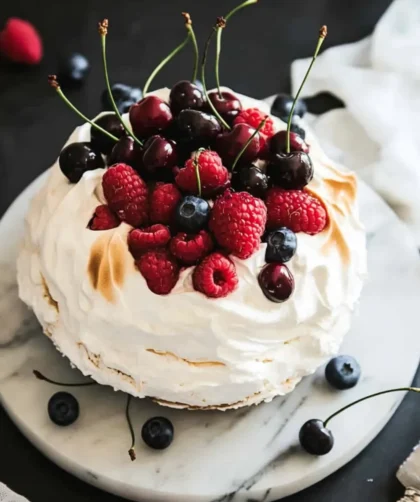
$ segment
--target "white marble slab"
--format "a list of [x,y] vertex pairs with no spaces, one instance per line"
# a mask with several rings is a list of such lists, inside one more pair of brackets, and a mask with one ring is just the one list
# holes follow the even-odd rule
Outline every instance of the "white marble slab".
[[[418,313],[420,306],[420,259],[407,231],[381,199],[366,187],[362,186],[362,218],[368,228],[369,266],[370,272],[359,310],[342,351],[354,355],[361,362],[363,379],[355,389],[341,393],[328,389],[321,373],[305,380],[287,399],[277,398],[272,403],[236,411],[218,412],[191,412],[166,409],[146,400],[136,400],[132,405],[134,423],[138,438],[137,462],[131,462],[127,453],[130,439],[124,416],[125,395],[100,386],[71,389],[81,405],[81,417],[72,427],[60,428],[49,422],[46,410],[48,399],[58,388],[37,380],[31,374],[35,368],[58,380],[73,381],[84,379],[55,350],[48,339],[42,335],[34,318],[17,299],[14,264],[18,242],[23,230],[23,218],[29,198],[42,181],[38,180],[14,204],[0,223],[0,393],[3,405],[19,428],[39,449],[60,466],[93,485],[133,500],[161,501],[240,502],[267,502],[292,494],[321,480],[357,455],[383,427],[397,407],[403,395],[389,395],[363,403],[330,423],[337,442],[333,451],[323,458],[314,458],[301,451],[297,439],[300,426],[309,418],[324,418],[341,406],[358,397],[391,387],[409,385],[419,361]],[[140,432],[143,421],[154,415],[165,415],[174,422],[176,440],[166,451],[151,451],[141,443]]]

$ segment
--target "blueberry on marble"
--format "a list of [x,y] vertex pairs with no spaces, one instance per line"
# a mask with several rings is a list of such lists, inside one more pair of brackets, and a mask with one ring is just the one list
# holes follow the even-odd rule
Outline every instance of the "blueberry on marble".
[[86,57],[78,53],[74,53],[70,55],[61,59],[60,63],[59,61],[58,74],[60,83],[65,86],[78,85],[82,84],[86,78],[89,72],[90,68],[90,64]]
[[146,421],[142,428],[141,434],[144,442],[151,448],[160,450],[168,447],[172,443],[174,436],[174,428],[172,422],[168,419],[164,417],[155,417]]
[[264,240],[267,244],[265,259],[267,263],[279,262],[284,263],[288,262],[295,254],[297,247],[297,238],[295,233],[291,230],[285,227],[281,227],[266,234],[265,233]]
[[[130,107],[134,104],[142,99],[142,93],[141,89],[124,84],[120,83],[116,83],[111,86],[112,95],[120,113],[127,113]],[[109,95],[107,88],[102,93],[101,98],[101,102],[104,110],[113,110],[113,108]]]
[[206,225],[210,215],[210,207],[207,201],[199,197],[193,196],[185,196],[180,202],[176,209],[175,218],[176,223],[179,228],[189,233],[196,233]]
[[[288,118],[293,104],[294,99],[291,95],[281,93],[277,95],[272,105],[271,110],[271,114],[278,117],[283,120]],[[294,110],[294,114],[302,118],[305,114],[307,112],[307,108],[306,104],[302,99],[298,99]]]
[[48,413],[52,422],[60,426],[67,426],[72,424],[79,418],[79,404],[76,398],[71,394],[67,392],[56,392],[50,399],[48,403]]
[[333,447],[334,443],[334,438],[331,431],[325,427],[324,422],[318,419],[311,419],[302,426],[299,433],[299,440],[302,447],[310,454],[320,456],[329,453]]
[[325,371],[325,375],[328,382],[331,386],[339,390],[344,390],[352,388],[358,383],[361,373],[361,369],[359,364],[352,356],[342,355],[332,359],[327,365]]

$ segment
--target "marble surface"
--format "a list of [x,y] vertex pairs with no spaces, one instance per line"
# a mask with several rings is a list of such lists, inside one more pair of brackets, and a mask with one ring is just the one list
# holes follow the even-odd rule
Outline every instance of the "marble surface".
[[28,439],[57,464],[89,483],[133,500],[161,501],[172,500],[218,502],[269,502],[296,492],[317,482],[356,456],[378,433],[396,409],[403,395],[393,394],[365,402],[333,420],[330,425],[337,441],[333,451],[325,457],[313,458],[301,451],[297,439],[299,428],[309,418],[324,418],[341,406],[361,396],[387,388],[410,384],[418,365],[420,344],[417,328],[420,282],[420,259],[407,231],[381,199],[365,186],[361,189],[362,217],[368,231],[369,265],[370,273],[354,323],[341,352],[357,356],[363,370],[363,378],[355,389],[341,393],[328,389],[321,373],[304,380],[291,395],[257,407],[224,412],[193,412],[165,409],[147,400],[135,400],[132,406],[134,426],[138,437],[143,421],[152,416],[164,414],[174,422],[176,439],[170,448],[162,452],[148,450],[138,438],[136,462],[131,462],[127,453],[130,441],[124,413],[125,395],[100,386],[71,389],[81,405],[80,419],[68,428],[55,427],[48,419],[46,405],[50,396],[59,389],[32,377],[32,370],[37,369],[54,378],[66,381],[82,381],[83,377],[57,352],[40,330],[34,317],[17,299],[14,264],[18,242],[24,230],[23,218],[30,197],[42,182],[40,178],[19,197],[0,223],[0,316],[2,327],[0,334],[0,394],[4,407]]

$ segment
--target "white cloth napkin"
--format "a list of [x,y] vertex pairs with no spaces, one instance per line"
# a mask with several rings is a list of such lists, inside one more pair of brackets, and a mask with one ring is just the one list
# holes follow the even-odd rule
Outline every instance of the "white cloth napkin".
[[17,494],[8,488],[7,486],[0,482],[0,502],[28,502],[28,499],[25,498]]
[[[315,119],[312,125],[322,145],[330,157],[355,171],[383,197],[413,232],[416,242],[420,247],[420,0],[395,0],[376,26],[373,35],[359,42],[330,48],[319,56],[303,90],[303,96],[311,96],[327,90],[344,101],[346,108],[330,111]],[[295,93],[302,80],[310,59],[295,61],[292,66],[292,86]],[[316,34],[314,34],[314,48],[316,43]],[[335,30],[332,24],[328,30]]]

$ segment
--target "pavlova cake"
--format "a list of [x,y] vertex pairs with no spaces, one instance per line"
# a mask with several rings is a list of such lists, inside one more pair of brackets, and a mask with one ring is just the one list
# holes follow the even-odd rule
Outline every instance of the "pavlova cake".
[[[33,309],[47,336],[77,369],[100,383],[142,398],[148,396],[167,406],[208,409],[227,409],[260,403],[292,391],[299,381],[337,353],[343,338],[349,329],[353,310],[360,296],[366,265],[365,235],[357,214],[357,182],[353,174],[333,164],[321,150],[314,136],[293,124],[296,99],[290,109],[288,124],[272,115],[268,104],[220,88],[210,92],[189,81],[181,81],[172,88],[149,93],[122,115],[108,82],[114,113],[105,113],[75,129],[51,169],[43,190],[34,198],[27,216],[25,237],[18,259],[18,280],[21,299]],[[55,76],[49,82],[69,105]],[[105,21],[99,26],[104,44],[107,28]],[[190,19],[186,18],[190,38],[194,39]],[[224,21],[219,19],[214,32],[223,29]]]

